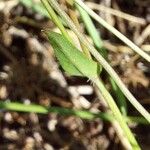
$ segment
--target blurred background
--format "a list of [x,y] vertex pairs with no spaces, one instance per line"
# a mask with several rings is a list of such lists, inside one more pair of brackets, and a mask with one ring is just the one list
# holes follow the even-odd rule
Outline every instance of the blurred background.
[[[44,106],[56,106],[70,108],[84,109],[105,111],[106,109],[97,96],[96,92],[86,78],[76,77],[71,77],[64,73],[58,63],[54,55],[53,50],[47,39],[40,30],[47,29],[57,31],[56,26],[49,20],[48,15],[39,0],[0,0],[0,101],[16,101],[27,104],[34,103]],[[52,113],[45,115],[41,115],[34,113],[22,113],[6,111],[0,109],[0,150],[88,150],[118,150],[123,149],[111,124],[107,122],[97,119],[91,121],[85,120],[72,116],[62,116]],[[85,0],[86,4],[104,19],[145,51],[150,54],[150,0]],[[110,63],[133,94],[146,109],[150,111],[150,64],[137,55],[128,47],[118,40],[115,36],[95,22],[94,22],[103,41],[104,46],[107,50]],[[143,150],[150,150],[150,127],[146,125],[131,124],[131,128],[135,135]],[[128,110],[130,114],[134,115],[138,114],[133,107],[129,105]],[[81,19],[79,17],[81,28],[86,35],[87,33]],[[65,0],[59,0],[63,8],[67,11]],[[103,74],[106,85],[110,90],[110,86]],[[69,29],[68,33],[73,34]]]

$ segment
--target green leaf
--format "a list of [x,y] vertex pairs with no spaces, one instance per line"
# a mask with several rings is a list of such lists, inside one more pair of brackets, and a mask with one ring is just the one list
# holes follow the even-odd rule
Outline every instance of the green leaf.
[[65,71],[70,75],[79,76],[85,76],[91,79],[92,78],[96,78],[98,74],[99,74],[101,70],[97,63],[95,61],[91,60],[90,60],[80,51],[67,40],[63,35],[53,32],[47,32],[48,38],[53,48],[54,48],[55,54],[60,63],[60,64]]

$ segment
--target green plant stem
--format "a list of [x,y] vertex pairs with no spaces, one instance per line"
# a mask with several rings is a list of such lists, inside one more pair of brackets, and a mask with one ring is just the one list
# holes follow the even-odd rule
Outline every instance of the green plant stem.
[[50,17],[56,25],[60,30],[65,37],[72,43],[72,41],[69,35],[61,22],[54,11],[49,4],[50,3],[46,0],[41,0],[41,1],[43,5],[46,9],[48,13],[50,16]]
[[149,125],[149,124],[146,119],[142,117],[138,117],[134,116],[135,117],[131,116],[126,117],[128,116],[125,117],[126,121],[126,122],[131,123],[137,123],[145,125]]
[[121,80],[117,74],[108,63],[97,51],[86,39],[86,38],[81,35],[83,34],[81,34],[73,23],[68,16],[59,6],[57,2],[58,1],[53,0],[49,0],[50,2],[50,4],[64,20],[72,30],[75,33],[85,46],[87,46],[87,47],[91,53],[96,59],[105,69],[110,75],[124,94],[135,108],[146,118],[144,119],[147,119],[150,124],[150,115],[143,107],[135,98],[129,91]]
[[[93,119],[98,118],[102,119],[106,121],[111,121],[109,122],[115,121],[114,116],[113,118],[112,114],[104,113],[103,112],[95,113],[89,111],[83,110],[75,110],[70,108],[52,107],[45,107],[40,105],[34,104],[30,104],[28,105],[16,102],[0,102],[0,110],[13,111],[24,112],[32,113],[32,112],[41,114],[56,113],[60,115],[73,115],[81,118],[82,119],[92,120]],[[129,116],[124,118],[130,123],[134,122],[135,123],[147,125],[148,123],[144,118],[138,117]]]
[[75,110],[67,108],[55,107],[46,107],[39,105],[33,104],[27,105],[15,102],[0,102],[0,109],[15,111],[24,112],[31,112],[43,114],[47,114],[52,112],[55,113],[62,115],[74,115],[83,119],[88,119],[90,120],[95,118],[99,118],[103,119],[107,121],[113,121],[114,119],[112,115],[104,113],[93,113],[89,111],[79,110]]
[[[94,25],[92,20],[85,10],[78,5],[76,3],[76,6],[79,11],[85,25],[87,30],[93,41],[96,48],[97,49],[99,50],[102,56],[107,59],[107,53],[106,49],[103,48],[103,43],[101,38],[100,37],[100,36],[97,31],[95,26]],[[127,114],[127,105],[125,97],[114,81],[108,74],[108,77],[112,86],[112,88],[116,98],[119,105],[119,107],[123,115],[126,116]]]
[[[87,111],[77,111],[69,109],[60,108],[54,107],[45,107],[38,105],[28,105],[16,103],[5,102],[1,102],[0,104],[0,108],[6,110],[4,109],[8,110],[12,110],[24,112],[34,112],[39,113],[46,114],[50,112],[54,112],[62,115],[75,115],[82,118],[87,119],[94,119],[96,115],[94,115],[94,114]],[[105,117],[103,116],[107,117],[104,115],[99,115],[99,117]],[[107,120],[110,116],[110,115],[106,116],[108,117]],[[104,85],[98,85],[99,87]],[[113,120],[108,120],[111,121]],[[113,105],[112,106],[113,108]]]
[[142,57],[149,62],[150,62],[150,56],[142,50],[136,45],[125,36],[112,26],[110,25],[104,20],[99,16],[92,10],[88,7],[80,0],[74,0],[74,2],[80,6],[93,18],[99,23],[111,32],[126,44],[130,47],[137,53]]
[[[76,6],[79,12],[84,23],[87,30],[87,31],[92,39],[94,44],[96,48],[101,54],[105,58],[107,59],[108,55],[107,57],[107,52],[105,48],[103,48],[103,43],[101,38],[94,24],[93,23],[92,19],[90,17],[85,10],[80,7],[80,6],[76,4],[75,6]],[[116,85],[115,82],[111,82],[113,91],[114,91],[115,95],[117,99],[117,101],[119,105],[119,107],[123,115],[126,116],[127,112],[126,105],[126,100],[124,96],[120,90],[117,86],[114,85]],[[124,146],[128,149],[131,149],[131,147],[130,143],[129,143],[127,138],[123,135],[121,135],[119,134],[123,132],[118,132],[119,125],[117,128],[113,122],[113,126],[115,126],[116,132],[119,138],[123,145]],[[108,74],[108,78],[111,79],[111,78]],[[126,119],[124,118],[123,118],[124,120]],[[122,129],[123,128],[119,129],[122,130]],[[126,141],[126,142],[124,141],[125,139]],[[111,81],[113,81],[112,79]],[[106,99],[105,97],[104,99]]]
[[114,97],[116,97],[118,105],[119,105],[120,110],[125,117],[127,114],[127,104],[126,99],[122,92],[116,84],[114,80],[109,76],[109,80],[111,84],[113,93],[114,93]]
[[[84,21],[84,23],[89,34],[92,38],[96,48],[98,48],[102,49],[103,48],[103,44],[102,40],[99,35],[99,34],[96,29],[91,19],[87,13],[82,7],[77,4],[75,5],[80,13],[81,16],[83,21]],[[102,53],[104,53],[103,50]]]
[[107,90],[102,82],[99,78],[95,79],[93,81],[95,84],[99,89],[107,102],[107,103],[111,109],[114,115],[114,116],[122,128],[124,132],[124,133],[128,139],[130,143],[134,149],[140,149],[140,148],[134,136],[129,128],[126,123],[126,122],[122,116],[122,115],[117,106],[115,102]]

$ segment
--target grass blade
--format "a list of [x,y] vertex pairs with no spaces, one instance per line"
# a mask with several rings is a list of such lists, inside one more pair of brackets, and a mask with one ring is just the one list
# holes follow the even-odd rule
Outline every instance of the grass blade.
[[[54,107],[45,107],[40,105],[34,104],[30,104],[28,105],[16,102],[0,102],[0,110],[3,111],[11,111],[24,112],[32,113],[32,112],[41,114],[56,113],[60,115],[71,115],[79,117],[83,119],[91,120],[92,119],[98,118],[102,119],[106,121],[110,121],[111,122],[115,120],[113,116],[110,114],[101,112],[97,113],[89,112],[91,111],[81,110],[75,110],[70,108]],[[138,117],[137,117],[130,116],[126,117],[127,122],[142,124],[147,125],[148,123],[144,118]]]
[[110,25],[104,20],[99,16],[92,10],[88,7],[80,0],[74,0],[76,4],[77,4],[83,8],[88,14],[100,24],[110,31],[111,32],[126,44],[130,47],[137,53],[142,57],[149,62],[150,62],[150,56],[142,50],[136,45],[125,36],[116,29]]
[[[96,49],[98,49],[98,50],[103,57],[107,59],[108,55],[107,57],[107,51],[104,47],[103,49],[103,43],[101,38],[100,37],[100,36],[97,31],[95,26],[94,25],[92,20],[85,10],[78,5],[76,3],[76,6],[78,9],[85,25],[87,30],[93,41],[95,45]],[[113,92],[114,93],[117,100],[117,102],[121,111],[123,115],[127,115],[127,105],[125,97],[114,81],[108,74],[108,77],[112,86]]]
[[76,110],[67,108],[55,107],[46,107],[39,105],[34,104],[30,104],[28,105],[16,102],[0,102],[0,109],[2,110],[6,110],[22,112],[32,112],[42,114],[47,114],[52,112],[55,113],[62,115],[73,115],[79,117],[83,119],[87,119],[90,120],[95,118],[99,118],[107,121],[113,121],[114,119],[114,118],[111,114],[103,113],[99,112],[101,113],[93,113],[89,111],[83,110]]

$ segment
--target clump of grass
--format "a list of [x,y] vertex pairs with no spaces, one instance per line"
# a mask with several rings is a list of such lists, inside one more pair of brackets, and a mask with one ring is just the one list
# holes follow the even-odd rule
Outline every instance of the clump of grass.
[[[134,136],[127,125],[121,113],[112,97],[105,87],[101,80],[99,78],[97,73],[97,77],[92,77],[88,75],[93,73],[85,72],[85,70],[86,70],[84,66],[82,66],[83,61],[79,59],[74,60],[70,58],[71,56],[71,51],[69,55],[65,50],[65,49],[69,48],[73,50],[75,47],[71,46],[68,39],[68,42],[64,40],[62,35],[62,42],[59,37],[57,40],[58,35],[57,35],[52,38],[53,37],[49,37],[50,41],[52,41],[51,45],[52,44],[55,51],[58,55],[58,51],[62,51],[59,53],[63,53],[71,63],[73,63],[78,70],[83,74],[81,75],[88,77],[99,89],[109,106],[114,116],[120,125],[129,142],[130,143],[132,148],[136,149],[140,149],[140,148]],[[75,31],[74,32],[78,37],[81,42],[91,53],[110,75],[112,78],[128,99],[143,116],[150,122],[150,116],[148,112],[143,108],[125,86],[116,73],[110,66],[107,61],[103,58],[103,56],[99,54],[95,48],[88,42],[80,32],[76,26],[68,16],[60,7],[58,3],[54,0],[50,0],[49,2],[46,0],[41,0],[47,10],[51,7],[61,16],[71,30]],[[80,1],[71,1],[70,3],[74,2],[84,8],[88,13],[94,17],[96,16],[91,10],[84,6],[86,5]],[[142,53],[141,55],[141,51],[136,49],[136,51],[135,48],[124,36],[122,36],[125,43],[132,47],[132,48],[142,56],[147,60],[149,58],[144,56],[148,56]],[[62,63],[63,59],[61,56],[61,59],[57,56],[62,66],[65,64],[66,66],[67,61]],[[116,31],[118,33],[116,30],[111,30],[112,28],[107,26],[105,23],[101,25],[103,25],[112,32],[112,31]],[[70,45],[70,47],[67,46]],[[75,73],[70,73],[73,74]]]
[[[0,109],[4,109],[8,110],[24,112],[33,112],[45,114],[52,112],[57,113],[61,115],[74,115],[83,119],[91,119],[99,118],[103,119],[107,121],[117,121],[121,128],[125,137],[130,145],[130,149],[141,149],[137,142],[127,123],[133,121],[139,123],[150,124],[150,115],[143,107],[134,97],[129,91],[120,79],[119,77],[110,65],[107,59],[107,55],[106,50],[103,46],[103,43],[90,17],[92,17],[111,32],[118,37],[146,60],[150,62],[150,57],[138,47],[123,35],[115,29],[109,25],[101,18],[90,9],[80,0],[66,0],[74,8],[74,4],[82,17],[83,21],[90,36],[93,40],[94,46],[88,42],[77,26],[61,8],[56,0],[41,0],[42,4],[46,8],[47,12],[46,16],[49,16],[51,19],[61,31],[62,35],[52,32],[45,32],[50,41],[50,42],[54,49],[55,54],[58,59],[60,64],[67,73],[74,76],[81,76],[89,78],[99,90],[102,94],[108,105],[111,111],[111,114],[105,113],[100,113],[96,114],[89,111],[68,109],[64,108],[54,107],[45,107],[38,105],[26,105],[18,103],[10,103],[0,102]],[[117,105],[114,99],[106,88],[99,76],[103,67],[108,74],[107,75],[110,80],[111,84],[116,96],[119,105]],[[73,41],[67,32],[62,22],[62,19],[72,31],[76,34],[80,41],[83,46],[82,48],[87,50],[85,53],[84,49],[82,54],[75,46]],[[138,117],[127,117],[127,109],[125,96],[131,103],[145,118],[145,119]],[[31,1],[26,1],[20,0],[25,3],[28,7]],[[97,62],[92,59],[93,56],[97,61]],[[85,54],[88,52],[88,55]]]

